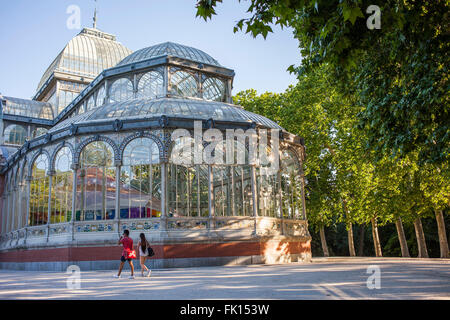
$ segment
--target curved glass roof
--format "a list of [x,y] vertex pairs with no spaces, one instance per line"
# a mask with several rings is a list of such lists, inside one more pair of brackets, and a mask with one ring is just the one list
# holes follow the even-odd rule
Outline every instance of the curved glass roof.
[[41,79],[37,88],[38,91],[55,71],[64,72],[86,77],[94,78],[105,69],[111,68],[124,58],[128,56],[132,51],[116,41],[115,36],[102,32],[96,29],[84,28],[79,34],[69,41],[69,42],[48,68]]
[[221,102],[208,101],[192,99],[163,98],[157,99],[137,99],[114,103],[106,104],[88,112],[67,119],[58,124],[49,131],[51,132],[69,126],[73,123],[84,123],[97,120],[130,119],[139,119],[163,116],[174,117],[190,119],[207,120],[212,118],[217,121],[248,122],[254,122],[269,128],[284,129],[273,121],[257,114],[247,111],[237,106]]
[[53,110],[51,104],[49,103],[32,100],[23,99],[11,97],[3,96],[3,98],[6,102],[3,106],[3,114],[15,115],[20,116],[52,120],[54,119]]
[[149,59],[154,57],[168,55],[191,60],[211,65],[217,66],[221,66],[218,61],[214,59],[209,55],[202,51],[198,49],[175,43],[171,42],[166,42],[138,50],[128,56],[116,65],[120,66],[132,63]]

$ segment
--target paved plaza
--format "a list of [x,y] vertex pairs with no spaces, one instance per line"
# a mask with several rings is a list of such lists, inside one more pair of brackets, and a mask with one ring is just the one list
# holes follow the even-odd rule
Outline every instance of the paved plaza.
[[[61,272],[41,272],[0,270],[0,299],[159,299],[290,299],[450,299],[450,259],[362,258],[317,258],[308,264],[290,263],[292,264],[267,265],[228,266],[153,270],[151,278],[140,278],[140,269],[136,270],[136,279],[127,279],[130,273],[129,268],[125,267],[121,279],[113,279],[116,270],[98,271],[81,271],[81,288],[76,290],[67,288],[68,274]],[[380,289],[368,289],[367,280],[373,273],[367,273],[368,266],[378,266],[380,273]],[[127,295],[123,295],[125,287]]]

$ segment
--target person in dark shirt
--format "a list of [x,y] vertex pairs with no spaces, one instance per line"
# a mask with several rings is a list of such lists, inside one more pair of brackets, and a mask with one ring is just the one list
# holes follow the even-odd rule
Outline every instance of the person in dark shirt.
[[130,265],[131,269],[131,274],[129,278],[134,280],[134,268],[133,264],[132,259],[130,255],[133,250],[133,241],[129,236],[129,230],[124,230],[124,232],[118,242],[119,245],[122,244],[123,248],[119,270],[117,275],[113,276],[116,278],[120,278],[120,277],[125,261],[128,261]]

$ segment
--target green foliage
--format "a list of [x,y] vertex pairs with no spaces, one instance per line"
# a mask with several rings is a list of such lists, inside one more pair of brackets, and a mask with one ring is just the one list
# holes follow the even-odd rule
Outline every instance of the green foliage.
[[[249,110],[265,116],[277,122],[288,131],[303,137],[306,143],[307,157],[305,162],[307,213],[314,234],[321,225],[331,228],[346,228],[349,222],[368,225],[374,217],[382,228],[392,229],[392,222],[400,216],[405,224],[412,256],[417,245],[410,239],[415,238],[411,224],[418,216],[432,222],[433,210],[448,208],[450,196],[450,161],[449,54],[450,50],[448,13],[450,5],[448,0],[417,1],[411,0],[345,0],[339,1],[317,0],[249,0],[248,12],[251,16],[237,22],[233,32],[243,31],[255,37],[260,35],[266,38],[274,25],[292,28],[303,58],[299,66],[290,66],[288,70],[298,75],[298,85],[289,87],[283,94],[265,93],[259,96],[255,90],[240,91],[233,100]],[[197,4],[197,15],[207,20],[216,14],[215,8],[221,0],[200,0]],[[381,29],[370,30],[366,25],[368,5],[377,5],[381,10]],[[396,238],[389,235],[382,240],[384,249],[397,256],[400,251],[393,249]],[[332,249],[332,253],[340,253],[346,246]]]
[[[306,180],[306,210],[312,233],[317,233],[321,226],[329,227],[345,225],[349,222],[362,225],[370,225],[371,219],[375,218],[380,226],[391,224],[400,216],[404,223],[411,225],[418,215],[422,217],[432,217],[433,208],[447,208],[450,191],[448,165],[441,165],[439,169],[430,164],[418,165],[418,153],[413,153],[403,158],[379,157],[372,151],[367,151],[364,147],[368,139],[367,132],[358,127],[358,114],[361,109],[350,97],[340,92],[339,86],[333,85],[329,66],[323,65],[314,71],[301,76],[296,86],[289,87],[285,92],[280,94],[266,93],[259,95],[252,89],[237,94],[234,98],[234,103],[241,105],[247,110],[263,115],[277,122],[288,131],[303,137],[305,141],[307,155],[304,164]],[[398,238],[389,242],[389,249],[396,240],[398,245]],[[364,251],[373,249],[373,241]],[[365,237],[371,237],[370,231]]]
[[[404,157],[416,152],[418,164],[429,163],[439,165],[449,161],[449,78],[448,73],[450,45],[449,36],[449,0],[414,1],[410,0],[345,0],[339,1],[317,0],[251,0],[247,11],[252,17],[238,20],[233,32],[244,31],[254,37],[261,35],[265,38],[273,25],[292,28],[294,37],[298,40],[303,60],[299,67],[290,66],[289,70],[300,75],[309,73],[324,63],[328,64],[343,93],[353,96],[357,104],[363,107],[359,114],[360,126],[365,129],[368,138],[366,144],[380,158],[387,155]],[[369,14],[365,13],[369,5],[378,5],[381,10],[381,29],[369,30],[365,24]],[[206,20],[216,14],[214,9],[221,0],[200,0],[197,4],[197,15]]]

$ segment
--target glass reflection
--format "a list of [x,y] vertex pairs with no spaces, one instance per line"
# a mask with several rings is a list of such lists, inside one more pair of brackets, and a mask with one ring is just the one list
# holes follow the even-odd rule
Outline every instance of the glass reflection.
[[31,226],[46,224],[47,223],[48,209],[49,185],[49,178],[46,174],[49,167],[48,157],[44,154],[40,154],[36,159],[33,164],[32,170],[32,174],[30,184],[30,201],[29,224]]
[[120,188],[120,219],[137,218],[161,217],[161,172],[159,162],[159,150],[157,145],[152,139],[144,137],[135,139],[128,143],[123,154],[123,165],[121,169],[120,180],[121,187]]
[[216,78],[208,78],[202,83],[203,98],[209,100],[218,101],[223,102],[225,97],[225,84],[223,81]]
[[71,221],[72,205],[72,197],[73,173],[70,167],[72,162],[72,155],[70,149],[67,147],[63,147],[58,152],[55,159],[55,173],[52,178],[51,203],[51,216],[50,223],[56,223]]
[[99,220],[114,219],[115,213],[116,167],[113,165],[114,155],[112,148],[106,143],[102,141],[96,141],[89,144],[83,149],[80,159],[80,169],[77,178],[77,203],[76,220]]
[[110,102],[118,102],[122,101],[131,100],[133,97],[133,85],[130,79],[126,78],[121,78],[113,82],[110,88]]
[[140,98],[155,98],[163,95],[163,77],[161,73],[155,71],[151,71],[146,73],[139,79],[137,96]]
[[284,150],[281,155],[281,183],[282,205],[283,216],[286,218],[290,218],[295,219],[302,218],[302,205],[301,184],[300,169],[298,159],[293,152],[289,150]]
[[171,93],[175,95],[189,97],[196,97],[198,93],[197,81],[193,75],[187,72],[183,71],[177,71],[171,75],[170,81],[171,83]]
[[27,137],[27,132],[25,128],[19,125],[13,125],[15,124],[11,125],[10,125],[5,129],[4,134],[4,142],[8,144],[20,145],[24,144]]
[[[209,216],[209,192],[208,165],[193,165],[194,139],[187,137],[176,138],[172,145],[171,156],[169,160],[167,179],[167,205],[169,217],[190,216]],[[203,147],[200,145],[200,152],[203,152]]]

